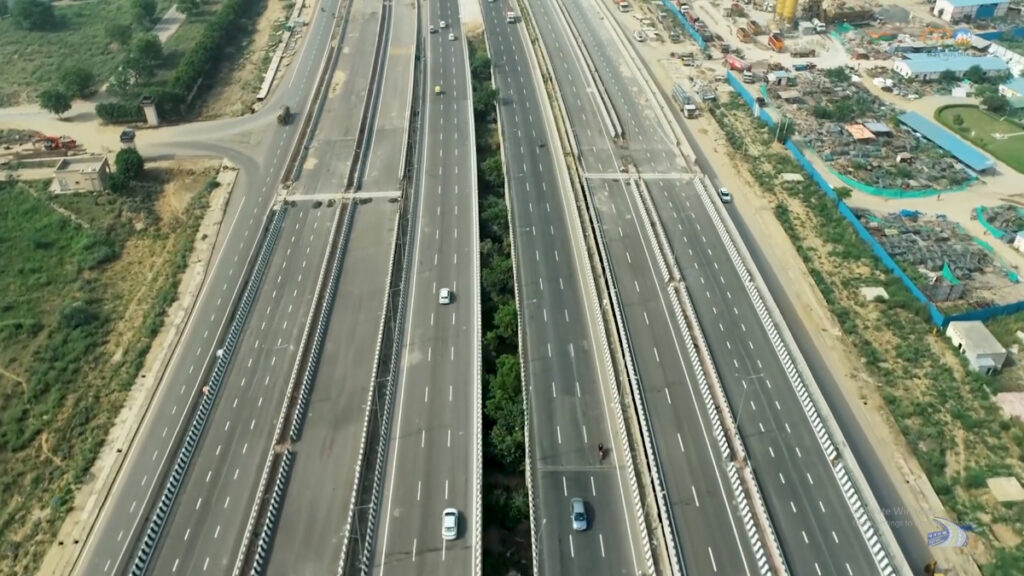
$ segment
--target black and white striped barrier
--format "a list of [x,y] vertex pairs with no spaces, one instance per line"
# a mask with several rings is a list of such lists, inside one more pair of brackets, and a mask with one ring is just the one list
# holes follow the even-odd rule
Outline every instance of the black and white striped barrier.
[[394,271],[402,215],[400,210],[396,217],[395,226],[392,241],[392,248],[387,269],[388,271],[384,286],[386,287],[380,321],[369,390],[366,405],[359,449],[355,467],[355,480],[353,486],[345,528],[343,532],[342,550],[338,562],[337,576],[342,576],[347,563],[349,546],[352,538],[352,531],[356,510],[356,503],[362,475],[362,466],[367,448],[371,418],[376,390],[378,370],[386,327],[389,319],[387,312],[389,304],[391,282]]
[[282,205],[275,213],[264,240],[258,259],[232,321],[231,327],[223,345],[218,351],[216,363],[186,436],[178,454],[152,518],[148,524],[130,571],[131,576],[142,576],[148,568],[151,558],[190,464],[216,398],[239,337],[248,317],[251,307],[277,240],[288,207]]
[[[673,574],[679,575],[684,574],[674,517],[668,502],[668,495],[664,483],[660,458],[653,438],[646,400],[636,365],[631,338],[625,320],[615,274],[611,267],[604,234],[599,215],[592,211],[591,217],[595,219],[594,227],[598,246],[602,261],[606,263],[604,271],[609,288],[614,318],[618,329],[630,387],[647,457],[656,502],[658,507]],[[584,182],[585,194],[590,197],[589,184]]]
[[[330,258],[324,257],[314,292],[311,309],[310,309],[291,374],[273,436],[273,445],[282,441],[282,430],[292,410],[291,401],[299,374],[304,364],[303,360],[313,319],[316,312],[320,294],[323,290],[325,278],[332,262]],[[262,503],[264,493],[270,481],[270,477],[277,455],[272,444],[268,454],[243,538],[232,574],[238,576],[244,571],[246,558],[249,550],[249,543],[254,533]],[[335,215],[328,238],[334,239],[343,210],[346,217],[345,223],[348,224],[354,211],[354,203],[347,206],[341,205]],[[340,266],[340,259],[334,258],[334,266]],[[311,370],[307,369],[305,376],[309,377]],[[334,242],[330,239],[329,246]]]
[[[681,283],[681,276],[674,254],[647,188],[641,179],[630,180],[630,187],[634,194],[649,242],[658,259],[665,283],[668,284],[668,295],[686,348],[689,354],[691,365],[695,372],[708,415],[712,426],[712,430],[725,462],[731,462],[734,455],[721,421],[711,392],[708,387],[706,376],[700,357],[694,344],[693,337],[677,292],[682,295],[684,301],[689,303],[688,295]],[[741,513],[746,512],[744,522],[747,535],[762,575],[767,576],[771,574],[770,566],[751,516],[746,496],[742,486],[733,485],[733,492]],[[671,264],[671,273],[665,257],[666,253]]]
[[293,464],[295,453],[290,449],[286,449],[283,455],[274,486],[268,505],[267,514],[257,542],[257,547],[254,554],[253,565],[250,576],[262,576],[267,565],[272,538],[280,512]]
[[[825,455],[833,465],[833,472],[842,489],[846,501],[870,550],[879,573],[883,576],[892,576],[898,573],[893,564],[893,558],[901,565],[906,564],[887,529],[884,519],[874,503],[869,490],[855,488],[848,475],[831,436],[842,437],[837,427],[828,431],[819,414],[819,407],[813,402],[763,299],[755,282],[711,198],[706,186],[710,186],[710,180],[704,176],[695,178],[694,182],[704,204],[757,311],[789,380],[795,391]],[[861,493],[868,495],[869,501],[875,509],[875,518],[871,518],[863,503]],[[883,543],[877,532],[879,528],[888,542]],[[827,410],[827,404],[820,400],[821,410]]]
[[[473,509],[472,536],[473,576],[482,576],[482,487],[483,465],[483,397],[481,305],[480,290],[480,260],[479,249],[473,250],[473,305],[475,309],[474,338],[474,415],[473,432],[474,436],[473,473]],[[476,131],[473,112],[468,113],[471,155],[470,170],[473,175],[471,196],[472,210],[472,242],[474,247],[479,247],[479,216],[477,165]],[[473,91],[469,63],[468,42],[461,42],[465,67],[465,78],[468,101],[473,102]]]

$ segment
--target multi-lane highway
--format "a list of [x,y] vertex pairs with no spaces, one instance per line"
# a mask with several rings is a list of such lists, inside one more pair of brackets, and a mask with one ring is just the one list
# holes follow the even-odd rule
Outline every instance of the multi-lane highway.
[[285,393],[296,358],[328,242],[331,225],[339,207],[313,209],[304,203],[287,212],[279,241],[221,387],[218,398],[151,563],[151,574],[170,574],[229,573],[233,568]]
[[[643,539],[629,486],[629,459],[624,457],[614,417],[609,387],[614,385],[606,369],[599,337],[601,317],[584,287],[585,249],[578,245],[579,231],[571,214],[573,197],[554,145],[558,136],[547,120],[551,114],[541,86],[537,85],[527,50],[532,50],[522,24],[506,22],[506,5],[495,2],[484,5],[484,21],[500,103],[501,124],[516,251],[525,334],[526,381],[529,387],[533,449],[532,457],[536,471],[534,490],[537,498],[540,566],[543,574],[625,574],[645,571]],[[571,498],[583,498],[592,523],[588,532],[574,532],[569,511]],[[596,449],[602,442],[610,452],[603,462]]]
[[[221,145],[209,140],[247,128],[273,124],[273,111],[215,130],[205,123],[172,129],[173,134],[141,133],[136,145],[147,155],[166,153],[226,155],[239,166],[240,172],[199,298],[142,427],[131,446],[122,447],[129,452],[108,501],[89,536],[83,540],[83,549],[76,562],[75,572],[84,575],[109,574],[120,572],[133,554],[134,537],[147,513],[146,504],[165,461],[171,457],[171,440],[177,433],[200,387],[200,375],[212,358],[221,327],[228,321],[227,314],[236,292],[241,289],[246,262],[257,247],[256,242],[297,130],[296,125],[276,129],[267,136],[247,138],[241,147],[232,142]],[[312,71],[320,63],[329,38],[333,19],[329,14],[339,6],[337,0],[325,0],[326,12],[313,16],[303,44],[288,70],[284,73],[270,107],[284,101],[300,111],[312,87]]]
[[620,293],[639,373],[647,398],[656,442],[686,567],[693,573],[752,574],[757,567],[728,483],[722,458],[714,441],[710,422],[700,398],[695,375],[667,302],[666,289],[652,273],[652,259],[635,228],[636,216],[624,207],[605,215],[611,200],[625,203],[631,191],[617,173],[626,160],[653,165],[656,171],[682,179],[683,166],[660,128],[641,133],[639,124],[651,113],[635,103],[619,114],[628,136],[625,145],[611,143],[601,120],[597,95],[570,43],[571,37],[559,11],[548,3],[528,2],[552,62],[553,72],[568,109],[569,118],[583,154],[584,170],[594,176],[588,180],[602,214],[613,270],[619,281]]
[[[302,434],[292,448],[297,453],[272,548],[267,574],[322,575],[337,571],[353,491],[362,429],[364,424],[381,315],[398,205],[373,191],[397,190],[401,150],[406,132],[394,122],[404,122],[410,104],[416,5],[408,1],[394,4],[390,33],[386,36],[385,89],[372,96],[380,99],[363,187],[368,193],[356,192],[355,214],[327,333]],[[358,122],[350,110],[363,103],[377,36],[381,5],[373,0],[358,0],[353,7],[348,32],[351,47],[341,56],[354,66],[363,61],[361,76],[341,62],[338,68],[349,71],[342,83],[341,94],[361,94],[359,102],[335,107],[328,101],[321,121],[326,137],[348,142],[348,158],[332,147],[315,145],[310,155],[314,163],[332,165],[324,174],[333,174],[311,189],[321,194],[343,188]],[[344,89],[350,82],[353,90]]]
[[[387,465],[387,476],[377,532],[374,571],[380,574],[472,574],[474,567],[478,469],[477,436],[479,432],[479,356],[476,170],[471,92],[468,74],[468,57],[456,0],[444,0],[422,4],[420,30],[444,20],[449,26],[425,37],[426,91],[415,187],[419,196],[406,324]],[[441,538],[441,514],[448,506],[460,510],[458,539],[449,542]],[[438,290],[449,287],[454,295],[451,304],[439,305]]]
[[[647,179],[659,218],[665,228],[717,368],[749,452],[749,457],[791,570],[797,573],[873,574],[878,570],[867,546],[788,378],[722,241],[709,222],[707,211],[686,180],[664,177],[665,172],[675,172],[659,156],[681,166],[681,158],[667,145],[661,152],[634,151],[635,142],[665,141],[652,105],[638,79],[623,62],[624,55],[608,37],[611,30],[599,11],[588,11],[579,0],[565,1],[626,128],[630,160]],[[636,342],[654,314],[668,315],[663,305],[643,295],[664,290],[652,265],[645,270],[629,265],[635,254],[655,250],[652,240],[636,222],[641,209],[634,196],[608,186],[596,186],[598,205],[608,238],[622,234],[622,249],[631,255],[612,259],[623,297],[632,290],[647,301],[626,312],[635,351],[648,348]],[[698,437],[684,432],[683,420],[665,408],[678,402],[670,383],[664,390],[649,378],[666,360],[655,339],[650,345],[658,357],[645,359],[643,351],[637,354],[647,399],[664,394],[665,404],[652,408],[651,417],[657,444],[665,447],[675,435],[682,439],[681,452]],[[694,563],[691,541],[701,524],[676,517],[687,565]],[[666,450],[660,450],[673,502],[685,498],[686,485],[670,479],[678,472],[677,465],[666,460]]]

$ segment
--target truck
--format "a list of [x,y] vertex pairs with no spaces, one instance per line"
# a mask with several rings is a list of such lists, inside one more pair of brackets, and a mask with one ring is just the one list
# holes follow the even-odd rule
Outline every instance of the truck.
[[512,24],[516,23],[516,15],[513,11],[509,11],[507,12],[506,13],[506,22]]
[[746,43],[750,43],[752,41],[752,37],[750,33],[746,28],[737,28],[736,33],[737,38],[742,42]]
[[801,58],[807,58],[816,56],[816,51],[812,48],[801,47],[797,48],[792,48],[791,53],[794,57]]
[[290,122],[292,113],[289,106],[285,105],[280,110],[277,116],[277,121],[279,125],[284,126]]
[[739,72],[749,70],[750,66],[749,64],[734,54],[730,54],[725,57],[725,62],[730,69]]
[[746,25],[746,29],[751,35],[755,36],[763,33],[763,29],[759,23],[753,20],[748,20]]
[[767,43],[770,48],[776,52],[782,52],[784,46],[784,42],[781,33],[777,32],[773,32],[768,38]]
[[814,27],[816,33],[820,34],[824,34],[827,30],[826,26],[820,19],[814,18],[811,22]]

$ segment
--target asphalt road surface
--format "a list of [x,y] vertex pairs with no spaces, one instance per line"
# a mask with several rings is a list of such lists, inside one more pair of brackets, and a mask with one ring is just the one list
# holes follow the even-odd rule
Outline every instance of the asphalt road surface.
[[[211,361],[220,327],[228,321],[228,308],[235,294],[242,286],[245,263],[253,251],[284,166],[289,148],[297,133],[297,122],[285,128],[276,127],[271,113],[260,116],[250,116],[227,127],[228,121],[141,133],[136,143],[143,154],[209,154],[232,157],[240,170],[205,281],[191,318],[173,355],[163,380],[150,406],[145,420],[131,446],[123,446],[129,453],[109,498],[92,532],[83,543],[83,551],[76,565],[76,573],[88,576],[118,573],[134,556],[133,536],[147,512],[144,505],[154,487],[152,480],[171,456],[170,445],[202,384],[199,379],[205,365]],[[304,42],[276,88],[271,103],[304,101],[312,89],[311,72],[320,62],[328,41],[332,18],[327,17],[337,8],[338,0],[323,0],[328,12],[314,15]],[[237,140],[222,146],[208,142],[214,136],[264,125],[274,130],[262,138],[231,137]],[[251,151],[251,156],[238,153],[239,147]]]
[[340,281],[301,437],[293,446],[296,456],[273,543],[267,574],[287,574],[293,576],[320,576],[334,573],[337,569],[351,498],[381,316],[390,251],[390,239],[393,234],[398,205],[383,199],[376,199],[369,203],[358,205],[341,272]]
[[[426,37],[426,85],[443,87],[443,94],[427,88],[417,179],[419,209],[411,275],[408,308],[395,411],[392,426],[382,509],[378,522],[374,571],[380,574],[470,574],[473,568],[476,462],[478,371],[478,317],[477,238],[472,104],[470,100],[467,53],[454,0],[423,4],[421,30],[444,19],[449,27]],[[441,512],[448,507],[460,509],[458,540],[444,541],[441,536]],[[455,295],[450,305],[438,304],[440,288],[450,288]]]
[[693,574],[753,574],[757,567],[728,485],[723,460],[712,439],[713,435],[697,386],[696,378],[667,301],[666,288],[652,269],[653,256],[647,251],[631,205],[631,193],[617,175],[619,166],[627,160],[653,164],[660,173],[675,174],[678,179],[685,170],[662,131],[655,128],[647,135],[633,136],[652,113],[638,100],[618,115],[629,137],[624,144],[610,143],[596,106],[596,96],[573,52],[559,13],[547,3],[529,2],[551,58],[555,76],[583,155],[584,169],[594,177],[588,180],[601,216],[624,311],[659,453],[679,544],[686,568]]
[[[649,179],[648,185],[692,298],[700,322],[749,453],[749,457],[791,570],[795,573],[871,574],[877,571],[869,551],[798,400],[754,308],[718,234],[710,226],[708,213],[689,184],[669,179]],[[638,88],[641,82],[620,64],[623,56],[615,43],[607,41],[609,28],[596,11],[572,10],[583,6],[576,0],[565,0],[619,112],[631,141],[656,139],[660,133],[650,102]],[[654,155],[635,154],[631,158],[641,172],[663,172],[664,164]],[[664,421],[654,417],[659,444],[666,443],[665,433],[674,431]],[[669,485],[675,500],[679,497],[679,485]],[[680,524],[680,532],[693,531],[691,523]],[[606,221],[614,221],[615,212],[601,214]],[[645,234],[640,236],[638,247],[649,242]],[[631,279],[623,273],[619,282]]]
[[[877,453],[865,434],[843,395],[836,378],[825,359],[814,344],[810,332],[811,328],[802,322],[797,311],[800,302],[795,302],[771,267],[765,249],[756,243],[756,237],[743,220],[740,212],[727,205],[726,207],[782,313],[786,318],[798,320],[789,322],[789,327],[830,407],[877,501],[887,517],[891,518],[889,526],[910,566],[923,566],[932,559],[919,527],[912,523],[904,522],[907,506],[895,488]],[[702,150],[694,149],[701,170],[717,182],[716,173]],[[735,201],[742,202],[744,196],[741,190]],[[684,121],[682,126],[684,133],[689,131]]]
[[[376,350],[398,204],[382,196],[358,204],[341,272],[338,289],[301,438],[292,446],[297,455],[271,551],[268,573],[317,576],[337,571],[348,516]],[[408,110],[415,29],[415,5],[407,1],[395,3],[387,59],[373,142],[370,151],[364,189],[375,190],[396,187],[405,130],[392,122],[406,120],[402,107]],[[356,93],[355,87],[367,85],[380,14],[379,3],[361,1],[354,6],[348,33],[354,48],[341,57],[366,69],[358,78],[349,74],[346,81],[354,82],[353,89],[343,93]],[[326,107],[321,123],[325,132],[350,142],[358,127],[351,106]],[[313,152],[333,166],[337,157]],[[337,172],[347,173],[349,163],[337,161]],[[334,130],[335,126],[345,126],[345,131]]]
[[233,568],[280,412],[307,320],[337,207],[313,209],[305,202],[286,214],[280,237],[218,395],[217,400],[150,564],[151,574],[229,574]]
[[[536,85],[526,50],[532,50],[521,23],[506,23],[506,5],[495,2],[485,4],[483,13],[500,105],[506,167],[517,258],[526,350],[526,380],[529,386],[535,469],[534,490],[539,506],[540,567],[543,574],[636,574],[644,569],[643,547],[625,467],[631,465],[620,450],[620,436],[613,420],[608,378],[596,330],[601,319],[582,283],[585,251],[574,242],[569,214],[574,200],[558,176],[551,143],[558,137],[545,122],[543,87]],[[583,498],[591,521],[589,531],[573,532],[569,502],[576,497]],[[596,450],[600,442],[610,451],[603,462]]]

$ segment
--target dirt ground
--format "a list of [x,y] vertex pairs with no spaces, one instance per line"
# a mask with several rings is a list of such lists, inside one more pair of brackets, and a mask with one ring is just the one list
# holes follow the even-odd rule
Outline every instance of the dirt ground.
[[205,100],[200,115],[201,119],[209,119],[233,116],[240,116],[248,113],[266,73],[264,57],[272,41],[279,36],[282,24],[289,16],[294,4],[291,0],[267,0],[266,7],[258,18],[251,39],[245,47],[240,59],[230,70],[225,71]]

